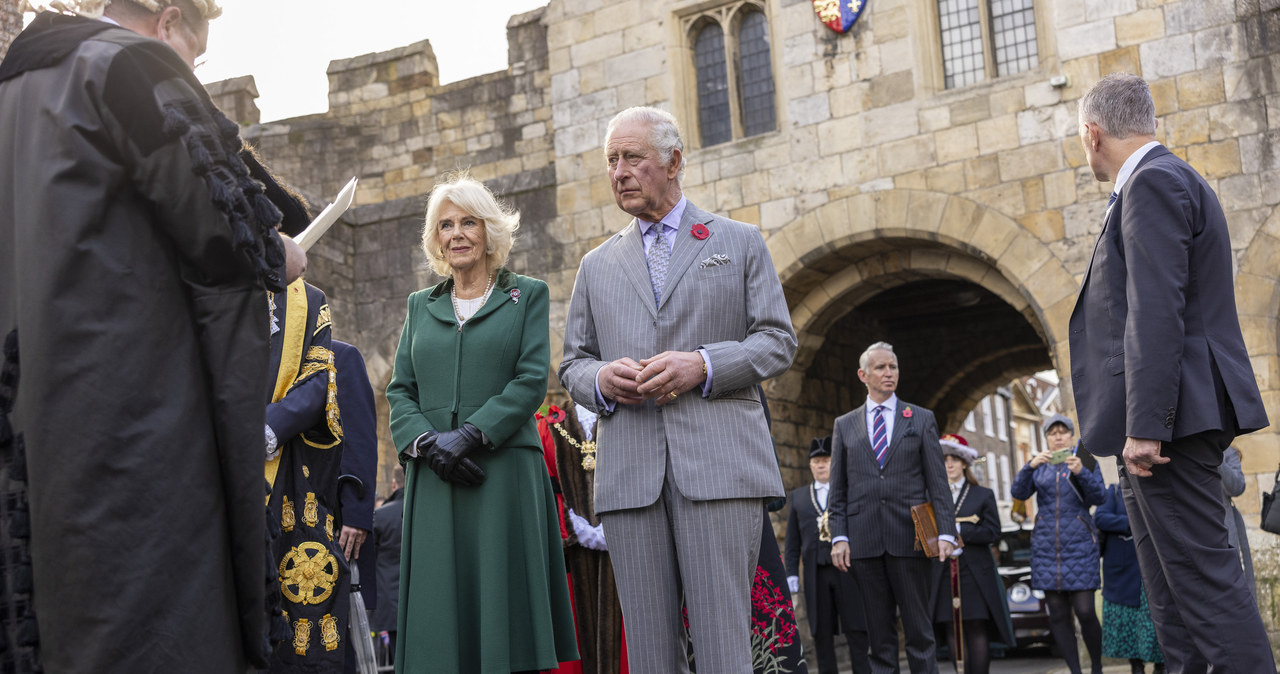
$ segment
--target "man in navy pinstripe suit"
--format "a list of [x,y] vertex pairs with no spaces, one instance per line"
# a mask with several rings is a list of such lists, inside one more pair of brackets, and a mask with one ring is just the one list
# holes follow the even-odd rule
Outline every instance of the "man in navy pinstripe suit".
[[866,404],[836,419],[833,435],[833,460],[828,510],[833,543],[832,562],[840,571],[851,569],[862,592],[874,674],[896,674],[899,670],[895,608],[902,620],[910,669],[913,674],[938,674],[928,595],[935,563],[916,548],[911,507],[927,502],[932,503],[937,518],[939,559],[946,560],[955,548],[954,514],[934,414],[928,409],[897,399],[898,361],[891,345],[877,341],[860,356],[858,375],[869,391]]
[[558,376],[576,403],[599,413],[595,499],[611,554],[625,621],[629,660],[632,671],[664,674],[688,671],[681,603],[687,607],[698,674],[741,674],[751,671],[750,595],[761,536],[763,500],[784,494],[756,384],[786,371],[794,355],[796,340],[779,280],[758,227],[704,212],[684,198],[680,185],[683,160],[679,129],[672,115],[653,108],[632,108],[619,113],[609,125],[604,154],[618,208],[635,217],[626,227],[584,257],[574,287]]

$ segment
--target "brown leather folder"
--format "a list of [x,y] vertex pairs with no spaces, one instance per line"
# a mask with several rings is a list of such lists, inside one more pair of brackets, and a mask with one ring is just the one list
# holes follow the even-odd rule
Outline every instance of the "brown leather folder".
[[[937,558],[939,554],[938,545],[938,530],[936,517],[934,509],[929,501],[910,508],[915,530],[916,537],[915,548],[923,550],[926,556],[932,558]],[[956,548],[963,547],[963,542],[957,533],[956,540]]]

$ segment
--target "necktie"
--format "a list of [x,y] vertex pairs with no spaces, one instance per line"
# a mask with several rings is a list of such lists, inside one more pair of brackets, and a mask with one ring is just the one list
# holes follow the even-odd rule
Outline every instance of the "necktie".
[[670,248],[666,234],[666,226],[660,223],[652,225],[657,229],[657,235],[650,247],[647,256],[647,260],[651,278],[652,287],[656,303],[660,303],[670,258]]
[[1110,209],[1113,204],[1114,204],[1118,197],[1117,193],[1113,191],[1109,197],[1108,204],[1107,208]]
[[878,406],[874,409],[873,416],[872,443],[876,459],[881,469],[885,465],[888,443],[886,424],[883,417],[883,413],[887,408],[884,406]]

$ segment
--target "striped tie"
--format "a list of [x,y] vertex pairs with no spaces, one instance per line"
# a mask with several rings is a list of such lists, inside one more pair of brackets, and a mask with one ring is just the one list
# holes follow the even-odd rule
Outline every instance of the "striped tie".
[[884,467],[887,453],[888,443],[886,424],[883,417],[883,413],[887,408],[883,405],[875,407],[874,411],[872,439],[875,456],[880,468]]
[[1118,197],[1117,193],[1113,191],[1109,197],[1108,204],[1107,208],[1110,209],[1113,204],[1114,204]]

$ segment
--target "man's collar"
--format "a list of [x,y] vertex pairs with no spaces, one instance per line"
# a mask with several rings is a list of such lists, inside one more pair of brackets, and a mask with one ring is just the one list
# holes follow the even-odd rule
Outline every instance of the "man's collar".
[[1153,140],[1145,144],[1132,153],[1126,160],[1118,171],[1113,191],[1119,193],[1121,189],[1135,170],[1140,162],[1151,150],[1160,145],[1158,141]]
[[98,20],[120,27],[122,27],[120,23],[112,18],[104,15],[99,17],[98,16]]
[[868,412],[878,406],[885,406],[890,412],[895,412],[898,402],[895,392],[884,402],[882,403],[875,403],[868,395],[866,402]]
[[[660,222],[667,226],[678,231],[683,215],[688,203],[686,197],[682,195],[674,207],[662,218]],[[642,237],[645,236],[654,224],[637,217],[636,219],[640,227]]]
[[815,480],[813,484],[816,487],[825,489],[829,487],[829,482],[822,482]]

